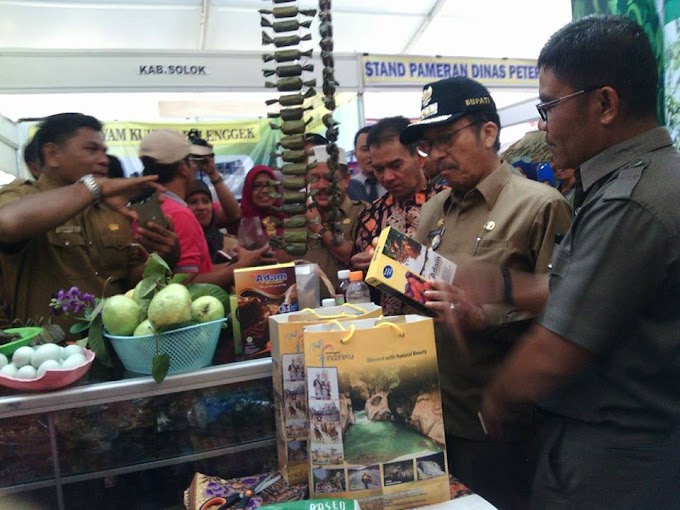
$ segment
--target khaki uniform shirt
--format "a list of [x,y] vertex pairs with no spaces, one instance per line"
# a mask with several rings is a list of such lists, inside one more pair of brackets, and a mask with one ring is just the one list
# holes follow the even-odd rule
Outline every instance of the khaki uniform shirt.
[[[96,204],[89,207],[63,224],[20,244],[9,246],[0,244],[0,271],[2,290],[0,294],[7,302],[9,319],[19,318],[23,323],[28,319],[48,319],[50,298],[60,290],[76,286],[83,291],[101,298],[107,278],[112,277],[106,287],[106,294],[111,295],[124,292],[129,286],[128,278],[132,267],[142,263],[139,253],[131,244],[133,239],[129,220],[125,216],[103,204]],[[25,196],[59,187],[48,175],[43,175],[37,182],[17,180],[0,190],[0,207]],[[74,319],[56,317],[52,321],[59,324],[67,331]]]
[[[308,249],[305,259],[311,262],[318,264],[321,270],[326,274],[333,285],[336,290],[338,285],[337,271],[344,269],[348,269],[347,265],[342,264],[320,240],[314,240]],[[367,204],[363,202],[350,200],[346,195],[340,207],[345,216],[342,221],[344,240],[353,242],[352,235],[356,228],[358,216],[364,209]]]
[[[435,235],[443,228],[437,253],[457,262],[476,260],[505,266],[514,269],[532,272],[548,272],[556,234],[566,234],[571,218],[571,208],[558,191],[546,185],[512,173],[510,165],[504,163],[462,198],[453,196],[451,190],[441,192],[423,206],[416,240],[430,247]],[[437,342],[446,432],[457,436],[481,440],[486,438],[477,417],[482,389],[488,384],[515,341],[526,329],[528,316],[506,306],[498,305],[486,305],[485,311],[490,328],[483,332],[466,334],[465,340],[470,352],[468,360],[462,358],[450,333],[445,327],[437,327]],[[528,408],[525,415],[517,418],[516,431],[509,427],[509,436],[522,437],[531,429],[531,412]]]

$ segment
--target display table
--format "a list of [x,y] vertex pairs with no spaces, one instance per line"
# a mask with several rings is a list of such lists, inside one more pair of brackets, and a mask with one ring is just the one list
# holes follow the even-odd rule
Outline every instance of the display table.
[[[35,393],[22,393],[12,390],[0,389],[0,508],[4,508],[4,498],[38,501],[38,508],[78,508],[63,489],[99,479],[101,488],[110,479],[130,473],[141,473],[171,466],[189,465],[220,459],[222,476],[232,477],[273,468],[275,456],[275,433],[270,358],[214,366],[188,373],[169,376],[159,385],[150,377],[126,373],[121,380],[105,382],[96,379],[96,374],[88,374],[89,378],[63,390]],[[152,495],[140,492],[125,495],[135,502]],[[181,492],[188,480],[178,490],[175,505],[181,500]],[[116,497],[122,497],[121,491],[112,491]]]
[[[184,503],[186,510],[200,510],[203,505],[212,498],[218,497],[227,498],[234,494],[241,493],[265,479],[270,473],[264,473],[248,477],[226,480],[219,477],[196,473],[191,484],[184,493]],[[450,478],[451,500],[421,508],[429,510],[495,510],[495,507],[479,496],[474,494],[463,484],[454,478]],[[287,485],[282,479],[259,494],[253,497],[248,503],[246,510],[253,510],[261,506],[300,500],[305,498],[308,492],[306,484]]]

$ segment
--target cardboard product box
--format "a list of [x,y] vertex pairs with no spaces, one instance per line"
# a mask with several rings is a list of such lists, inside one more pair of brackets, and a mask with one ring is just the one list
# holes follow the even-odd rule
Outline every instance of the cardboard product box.
[[306,326],[323,323],[332,320],[343,321],[382,316],[382,308],[372,303],[363,303],[355,305],[345,305],[307,310],[286,314],[273,315],[269,319],[270,335],[272,347],[272,365],[277,437],[277,449],[279,470],[288,483],[302,483],[308,480],[308,458],[307,454],[308,436],[307,403],[305,389],[305,369],[303,339],[303,330]]
[[395,297],[422,313],[432,316],[433,312],[424,306],[425,299],[422,293],[426,290],[425,281],[432,279],[442,280],[449,283],[453,282],[456,270],[456,264],[402,233],[392,227],[388,227],[382,231],[365,279],[367,283],[390,295]]
[[265,354],[271,351],[268,318],[273,315],[297,311],[299,308],[298,304],[295,271],[295,263],[289,263],[240,269],[234,270],[235,290],[237,301],[236,315],[240,326],[241,337],[240,344],[244,356],[255,356]]

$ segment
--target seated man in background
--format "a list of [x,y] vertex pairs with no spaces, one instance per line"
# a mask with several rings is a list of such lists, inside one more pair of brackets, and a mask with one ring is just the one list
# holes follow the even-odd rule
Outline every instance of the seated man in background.
[[[108,164],[101,123],[93,117],[77,113],[65,113],[49,116],[41,123],[36,140],[42,174],[38,181],[16,180],[0,190],[0,296],[7,320],[37,321],[48,316],[50,299],[59,290],[77,286],[82,291],[101,297],[105,286],[107,295],[122,293],[131,288],[141,279],[145,255],[135,240],[149,252],[156,251],[171,265],[179,258],[179,246],[174,232],[152,223],[138,232],[136,240],[133,236],[129,212],[126,205],[131,197],[154,185],[155,177],[112,179],[107,178]],[[67,331],[69,325],[59,316],[52,320]]]
[[275,259],[265,256],[269,245],[251,252],[237,248],[238,260],[235,264],[218,264],[213,267],[203,229],[185,201],[189,188],[196,178],[194,168],[190,161],[192,146],[181,132],[165,129],[160,129],[145,136],[140,145],[139,155],[144,167],[143,174],[147,176],[158,176],[158,183],[166,188],[162,205],[163,214],[172,220],[182,249],[182,256],[172,270],[190,275],[186,282],[210,283],[227,288],[233,283],[233,272],[235,268],[275,263]]
[[305,259],[318,264],[321,269],[328,277],[336,289],[338,285],[337,271],[348,268],[353,248],[352,234],[356,228],[358,216],[367,204],[357,201],[350,200],[345,193],[350,179],[348,171],[346,152],[339,148],[339,163],[336,175],[338,190],[338,197],[337,208],[340,212],[343,234],[339,239],[334,236],[332,226],[329,222],[329,214],[334,210],[331,204],[331,197],[329,168],[327,163],[329,156],[325,146],[315,146],[310,160],[317,162],[317,166],[307,171],[307,177],[308,187],[311,193],[313,207],[306,212],[308,235],[313,241],[309,246]]

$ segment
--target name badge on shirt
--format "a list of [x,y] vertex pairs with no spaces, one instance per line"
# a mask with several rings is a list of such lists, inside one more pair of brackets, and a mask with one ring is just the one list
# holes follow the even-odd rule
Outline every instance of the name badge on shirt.
[[444,231],[444,227],[443,227],[433,230],[428,233],[428,238],[432,240],[430,246],[432,250],[436,251],[441,244],[442,238]]
[[56,233],[59,234],[67,234],[80,233],[83,231],[82,230],[81,226],[73,225],[63,225],[56,228]]

